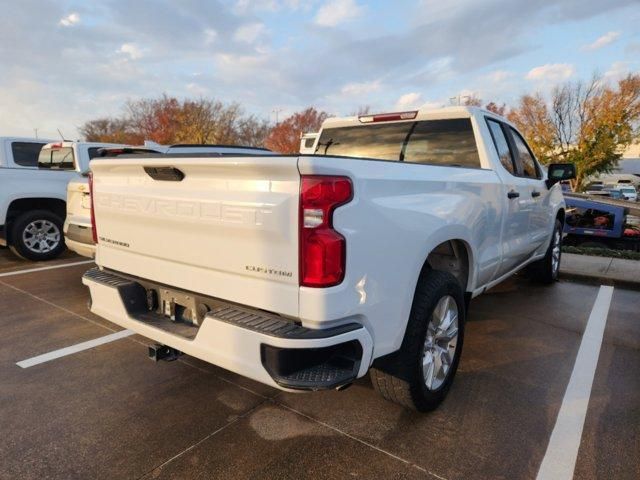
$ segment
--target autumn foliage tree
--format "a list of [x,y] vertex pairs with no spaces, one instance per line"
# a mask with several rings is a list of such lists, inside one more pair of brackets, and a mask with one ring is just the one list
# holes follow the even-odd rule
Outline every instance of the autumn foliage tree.
[[323,121],[329,117],[327,113],[311,107],[303,111],[293,114],[273,127],[265,142],[265,146],[272,150],[283,153],[295,153],[299,152],[301,134],[311,132],[317,132],[320,128]]
[[496,102],[490,101],[490,102],[486,104],[484,108],[487,110],[492,112],[498,115],[505,116],[506,116],[507,112],[507,108],[506,104],[497,104]]
[[115,118],[105,118],[88,121],[80,129],[81,134],[89,141],[140,144],[146,140],[168,145],[180,143],[207,144],[235,144],[253,146],[261,146],[269,131],[268,122],[251,115],[247,115],[238,103],[225,104],[217,100],[201,98],[180,100],[166,95],[159,97],[126,102],[123,116]]
[[117,143],[136,145],[141,144],[144,140],[144,136],[130,127],[129,119],[123,118],[101,118],[85,122],[78,130],[87,141],[94,142]]
[[522,96],[517,107],[510,112],[509,117],[519,128],[528,139],[535,154],[543,163],[558,162],[571,162],[576,164],[577,177],[571,184],[575,191],[584,189],[590,176],[602,172],[608,172],[616,165],[625,150],[639,135],[640,115],[640,75],[634,74],[622,79],[612,86],[595,75],[590,82],[566,83],[555,88],[548,101],[540,94]]

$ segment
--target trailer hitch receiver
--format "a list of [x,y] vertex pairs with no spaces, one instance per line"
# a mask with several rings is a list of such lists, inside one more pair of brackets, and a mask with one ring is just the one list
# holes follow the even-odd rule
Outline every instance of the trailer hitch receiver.
[[178,359],[183,353],[178,350],[168,346],[159,344],[154,344],[149,347],[148,352],[149,358],[157,362],[161,360],[168,361],[173,361]]

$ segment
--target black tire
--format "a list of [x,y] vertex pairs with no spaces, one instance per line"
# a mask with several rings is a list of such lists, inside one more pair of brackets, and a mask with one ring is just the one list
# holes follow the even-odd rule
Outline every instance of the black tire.
[[[463,344],[466,313],[463,290],[456,278],[449,273],[425,268],[421,274],[416,290],[410,316],[400,350],[376,361],[370,371],[370,377],[375,390],[385,398],[409,408],[424,412],[435,409],[445,398],[453,381],[460,360]],[[457,340],[452,359],[441,383],[435,388],[428,388],[423,363],[426,353],[427,330],[434,317],[434,310],[441,300],[449,297],[455,302],[458,316]]]
[[[10,247],[13,253],[25,259],[35,261],[44,261],[53,259],[59,256],[65,249],[65,245],[63,231],[63,219],[52,212],[45,210],[33,210],[22,214],[15,219],[12,223],[11,230],[11,242]],[[33,229],[39,225],[47,232],[43,233],[42,243],[35,245]]]
[[[561,249],[561,239],[563,226],[560,220],[556,219],[552,235],[545,257],[531,264],[528,268],[528,272],[531,279],[542,284],[552,284],[559,279],[559,274],[562,254]],[[554,260],[554,249],[556,246],[556,241],[560,243],[557,244],[557,264]]]

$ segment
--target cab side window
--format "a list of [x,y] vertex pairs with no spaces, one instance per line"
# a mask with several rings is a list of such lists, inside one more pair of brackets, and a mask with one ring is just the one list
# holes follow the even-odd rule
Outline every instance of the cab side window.
[[17,165],[27,167],[36,167],[38,164],[38,157],[42,148],[46,143],[18,142],[12,142],[11,146],[14,162]]
[[540,178],[539,171],[532,153],[519,133],[512,128],[510,129],[515,148],[514,154],[517,155],[522,168],[522,176],[530,178]]
[[502,164],[507,171],[513,175],[516,175],[515,167],[513,161],[513,160],[506,137],[499,122],[487,118],[487,123],[489,127],[491,135],[499,157]]

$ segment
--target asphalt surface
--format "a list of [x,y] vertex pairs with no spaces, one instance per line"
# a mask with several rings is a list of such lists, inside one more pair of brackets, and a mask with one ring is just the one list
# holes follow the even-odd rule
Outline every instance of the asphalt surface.
[[[175,362],[152,363],[147,357],[145,337],[132,336],[24,369],[17,366],[16,362],[118,331],[119,327],[87,312],[88,293],[79,278],[91,265],[79,265],[7,276],[1,274],[44,266],[13,260],[8,250],[0,250],[0,423],[0,479],[143,478],[279,478],[356,478],[521,479],[535,478],[546,451],[572,371],[578,350],[599,286],[561,281],[550,288],[538,286],[517,277],[472,301],[462,361],[449,396],[437,411],[427,414],[412,413],[377,396],[366,376],[346,391],[305,394],[282,393],[187,356]],[[575,479],[640,479],[640,292],[615,288],[590,398],[575,469]],[[63,265],[83,260],[69,256],[46,266]]]

